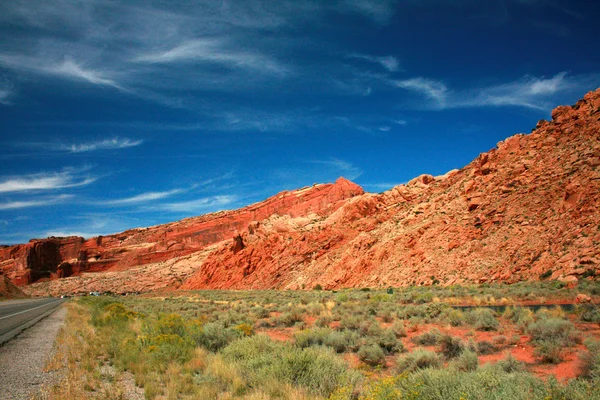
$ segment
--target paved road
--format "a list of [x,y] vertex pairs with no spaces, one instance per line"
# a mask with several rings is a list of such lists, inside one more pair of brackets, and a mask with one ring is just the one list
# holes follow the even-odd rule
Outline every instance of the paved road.
[[55,309],[66,300],[62,299],[47,298],[41,299],[13,300],[0,302],[0,344],[10,339],[15,331],[19,331],[21,327],[26,326],[39,317]]

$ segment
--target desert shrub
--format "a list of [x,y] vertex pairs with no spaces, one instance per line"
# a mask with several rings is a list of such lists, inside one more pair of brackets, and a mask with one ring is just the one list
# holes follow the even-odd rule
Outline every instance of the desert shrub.
[[470,321],[475,328],[476,329],[482,331],[494,331],[499,327],[499,323],[494,314],[492,310],[482,308],[471,311]]
[[358,374],[348,370],[344,361],[327,348],[308,348],[304,349],[285,343],[275,342],[263,335],[254,335],[234,342],[222,350],[221,354],[226,362],[233,363],[247,380],[250,386],[260,388],[275,380],[298,387],[304,388],[315,395],[328,396],[338,387],[346,385],[352,385],[358,378]]
[[254,328],[250,325],[246,323],[242,323],[234,327],[234,330],[238,331],[241,335],[242,336],[250,336],[254,335]]
[[401,341],[398,340],[394,332],[390,329],[382,329],[377,334],[372,336],[372,340],[374,340],[384,350],[385,354],[393,354],[404,351],[404,347]]
[[307,310],[308,314],[314,316],[318,316],[324,309],[323,305],[318,303],[310,303],[309,305],[308,303]]
[[581,376],[585,378],[598,379],[600,378],[600,340],[587,340],[585,344],[587,351],[581,354],[580,358],[581,360]]
[[575,345],[578,339],[574,325],[569,321],[562,319],[549,317],[539,320],[530,324],[527,330],[531,337],[531,341],[536,345],[535,355],[541,358],[543,362],[557,363],[561,361],[564,349]]
[[318,327],[328,327],[333,320],[333,319],[331,316],[327,315],[323,315],[321,316],[315,320],[314,325]]
[[446,359],[452,359],[457,357],[461,355],[465,347],[464,344],[460,338],[448,335],[443,335],[439,338],[438,342],[440,346],[440,351]]
[[296,325],[298,323],[303,321],[303,316],[301,310],[296,308],[291,311],[286,312],[277,317],[275,321],[275,325],[289,327]]
[[468,372],[475,371],[478,367],[478,363],[479,363],[477,354],[469,349],[465,349],[465,350],[461,352],[453,363],[453,365],[457,370],[462,371]]
[[327,336],[333,331],[328,328],[315,328],[313,329],[307,329],[299,331],[294,334],[295,340],[296,345],[302,348],[306,348],[306,347],[323,345]]
[[394,315],[391,311],[387,310],[382,310],[377,313],[377,316],[381,318],[383,322],[388,323],[392,322],[394,319]]
[[240,337],[241,333],[231,328],[226,328],[222,325],[218,323],[206,323],[195,337],[196,344],[210,351],[214,352],[218,351]]
[[254,314],[255,318],[260,319],[268,318],[270,315],[270,314],[269,310],[263,307],[260,306],[253,308],[252,313]]
[[464,324],[465,322],[465,316],[464,314],[461,310],[453,309],[447,313],[447,319],[451,326],[460,326]]
[[341,353],[347,351],[354,351],[357,349],[357,345],[359,338],[358,334],[353,331],[343,330],[345,331],[333,331],[328,335],[324,339],[324,345],[331,347],[338,353]]
[[397,370],[399,373],[406,372],[413,372],[419,369],[430,368],[440,368],[443,364],[442,358],[437,353],[423,349],[416,349],[410,353],[398,357],[397,362]]
[[362,319],[356,316],[347,316],[343,318],[342,318],[340,322],[340,328],[344,329],[353,330],[357,330],[360,328],[361,324],[363,321]]
[[525,331],[527,326],[534,321],[534,313],[530,309],[521,307],[511,307],[506,309],[504,313],[504,317],[508,319],[516,325],[521,331]]
[[372,343],[363,345],[358,351],[357,354],[360,360],[366,364],[372,366],[381,366],[385,365],[385,355],[383,349],[379,345],[374,343]]
[[581,313],[580,318],[582,321],[587,322],[596,323],[600,323],[600,308],[598,307],[586,307],[586,309]]
[[488,341],[483,341],[476,343],[476,352],[481,355],[486,355],[496,353],[498,350],[496,346],[492,343]]
[[442,336],[441,332],[434,328],[429,331],[422,334],[413,338],[412,337],[412,341],[417,344],[425,346],[431,346],[436,345]]
[[501,360],[496,363],[496,366],[506,373],[510,373],[521,372],[525,370],[524,364],[516,359],[510,352],[508,352],[504,359]]
[[403,321],[395,321],[390,328],[397,338],[406,337],[407,333],[406,328]]

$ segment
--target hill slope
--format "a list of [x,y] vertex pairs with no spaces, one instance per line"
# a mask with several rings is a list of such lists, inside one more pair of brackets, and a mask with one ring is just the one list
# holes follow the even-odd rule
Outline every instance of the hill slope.
[[552,112],[552,122],[541,121],[531,134],[514,136],[498,144],[497,148],[483,154],[461,170],[441,179],[424,176],[379,195],[367,194],[353,198],[329,217],[316,221],[309,227],[290,227],[289,232],[279,233],[270,222],[262,223],[244,233],[245,248],[236,254],[222,247],[209,255],[194,276],[184,283],[183,289],[212,288],[311,288],[318,284],[326,288],[420,284],[536,280],[541,276],[553,279],[574,280],[599,273],[600,256],[600,90],[588,94],[573,107],[559,107]]
[[[589,93],[573,107],[559,107],[552,112],[552,122],[540,121],[531,134],[510,137],[460,170],[436,178],[424,175],[381,194],[364,193],[360,187],[342,179],[332,185],[320,185],[282,194],[244,209],[194,218],[171,224],[128,232],[84,242],[73,265],[81,267],[73,277],[30,285],[25,290],[36,295],[93,290],[131,291],[170,288],[190,289],[211,288],[243,289],[252,288],[311,288],[318,284],[325,288],[471,282],[514,282],[522,280],[555,279],[574,281],[599,274],[600,260],[600,89]],[[13,247],[0,252],[3,269],[19,278],[18,254],[21,248]],[[56,268],[53,278],[66,269]]]

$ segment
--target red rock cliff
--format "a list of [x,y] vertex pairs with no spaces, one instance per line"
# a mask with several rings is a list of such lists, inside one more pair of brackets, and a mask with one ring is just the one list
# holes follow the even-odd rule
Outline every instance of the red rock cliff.
[[166,260],[199,251],[206,246],[233,237],[235,232],[245,230],[250,222],[264,219],[274,214],[285,215],[295,217],[313,214],[324,216],[333,213],[347,199],[364,193],[361,187],[341,177],[333,184],[319,184],[298,190],[282,192],[264,201],[233,211],[225,211],[187,219],[178,222],[142,229],[134,229],[113,235],[97,237],[86,240],[79,237],[35,239],[26,244],[0,247],[0,270],[17,285],[24,285],[42,280],[62,278],[79,274],[84,271],[93,272],[124,270],[137,266]]
[[209,255],[194,275],[182,285],[181,289],[220,288],[236,289],[255,288],[311,288],[318,284],[325,288],[365,286],[452,284],[466,282],[514,282],[522,280],[554,279],[575,281],[600,275],[600,114],[600,89],[589,93],[574,106],[554,109],[551,122],[540,121],[533,133],[516,135],[498,144],[497,148],[482,154],[462,169],[437,178],[425,174],[380,195],[367,194],[350,199],[332,215],[304,227],[287,220],[287,230],[276,226],[283,221],[268,221],[242,235],[243,249],[235,252],[223,245]]

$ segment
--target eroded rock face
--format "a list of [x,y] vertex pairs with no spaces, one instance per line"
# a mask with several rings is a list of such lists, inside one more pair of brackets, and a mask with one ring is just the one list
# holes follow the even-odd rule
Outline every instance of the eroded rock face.
[[600,90],[589,93],[573,107],[559,107],[552,113],[553,121],[541,121],[532,133],[515,135],[498,144],[497,148],[482,154],[464,168],[436,178],[423,175],[380,195],[365,194],[351,199],[329,216],[314,220],[309,227],[293,227],[284,233],[267,222],[262,230],[247,230],[242,235],[246,248],[234,253],[223,246],[210,254],[195,274],[182,285],[182,289],[215,288],[312,288],[318,284],[325,288],[361,286],[415,285],[497,282],[513,282],[546,278],[570,282],[600,274]]
[[73,238],[60,257],[35,252],[33,243],[0,249],[1,269],[24,283],[43,271],[52,270],[27,264],[27,260],[50,260],[48,266],[58,262],[54,273],[69,278],[36,283],[24,289],[33,295],[87,290],[112,290],[119,287],[135,290],[223,288],[228,289],[309,289],[318,285],[327,288],[474,283],[549,279],[562,281],[572,285],[600,274],[600,89],[588,94],[573,107],[559,107],[552,113],[553,121],[540,121],[533,133],[512,136],[461,169],[438,177],[423,175],[380,194],[365,194],[358,186],[341,179],[332,185],[320,185],[280,194],[260,203],[235,211],[212,214],[156,227],[133,230],[80,243]]
[[[65,278],[87,272],[122,271],[138,266],[157,263],[197,252],[212,244],[231,238],[236,231],[247,228],[249,222],[262,220],[274,214],[288,215],[294,217],[310,214],[328,215],[336,210],[347,199],[364,193],[361,187],[341,177],[333,184],[321,184],[293,191],[282,192],[266,200],[235,211],[225,211],[187,219],[174,223],[143,229],[135,229],[113,235],[93,238],[88,240],[78,237],[35,239],[26,244],[0,248],[0,270],[17,285],[25,285],[40,281]],[[239,243],[240,249],[244,243]]]

